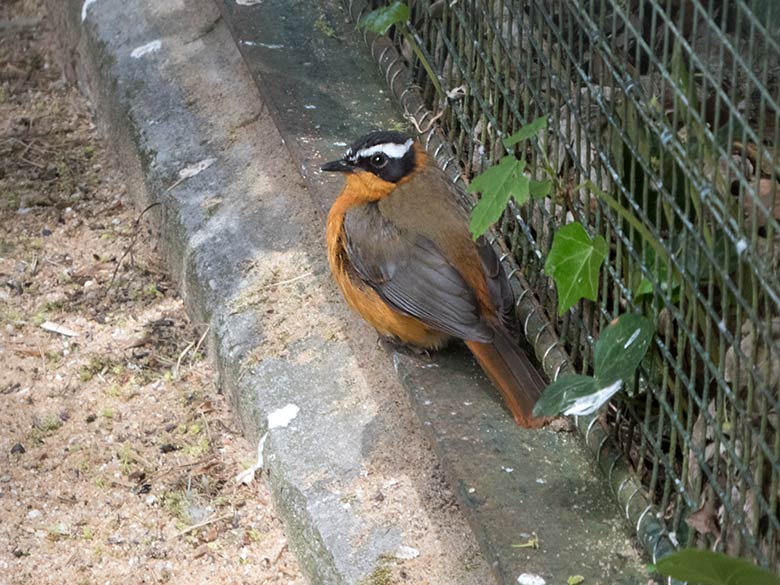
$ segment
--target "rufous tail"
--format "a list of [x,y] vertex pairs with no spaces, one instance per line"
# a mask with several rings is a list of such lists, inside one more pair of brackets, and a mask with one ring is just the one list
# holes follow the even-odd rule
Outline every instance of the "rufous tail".
[[528,357],[509,334],[502,327],[497,327],[495,337],[492,343],[485,343],[466,341],[466,345],[474,355],[484,371],[498,389],[518,425],[527,428],[539,428],[550,422],[550,417],[532,417],[532,411],[545,386],[545,382]]

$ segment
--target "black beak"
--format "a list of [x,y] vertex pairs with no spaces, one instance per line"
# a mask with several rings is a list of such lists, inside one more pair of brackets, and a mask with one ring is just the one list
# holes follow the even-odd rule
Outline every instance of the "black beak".
[[321,166],[321,171],[332,172],[351,172],[354,170],[354,166],[351,165],[341,158],[340,160],[332,161],[325,164]]

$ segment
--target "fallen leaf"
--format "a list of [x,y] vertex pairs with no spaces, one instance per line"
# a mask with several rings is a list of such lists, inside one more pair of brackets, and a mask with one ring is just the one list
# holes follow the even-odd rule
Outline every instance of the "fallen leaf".
[[719,530],[716,518],[716,511],[710,498],[707,498],[705,502],[699,509],[688,516],[685,521],[688,525],[699,533],[704,535],[709,534],[719,534]]

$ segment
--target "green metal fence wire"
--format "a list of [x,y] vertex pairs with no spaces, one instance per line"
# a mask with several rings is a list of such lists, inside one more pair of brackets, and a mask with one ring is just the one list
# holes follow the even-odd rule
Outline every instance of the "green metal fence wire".
[[[628,512],[637,491],[623,487],[640,483],[637,529],[652,527],[654,550],[664,538],[675,545],[709,547],[780,569],[780,224],[780,1],[762,0],[411,0],[410,34],[390,34],[412,77],[401,76],[407,88],[393,87],[401,70],[387,64],[388,83],[403,103],[410,93],[421,96],[426,110],[436,112],[438,128],[457,154],[457,171],[473,177],[506,154],[500,140],[540,115],[549,116],[549,130],[528,148],[529,168],[541,169],[545,158],[551,161],[560,189],[549,198],[519,207],[511,203],[499,225],[499,246],[511,251],[535,297],[534,304],[549,319],[562,356],[557,363],[588,374],[592,367],[592,345],[602,327],[620,313],[639,311],[656,319],[656,342],[634,384],[584,427],[610,439],[607,458],[610,478],[618,460],[629,465],[632,474],[613,486]],[[542,269],[556,229],[575,219],[611,244],[597,302],[583,301],[559,318],[554,284]],[[416,55],[421,54],[438,77],[440,92]],[[640,220],[643,230],[624,218],[627,213]],[[526,333],[535,307],[525,314]],[[531,341],[540,342],[544,324]],[[346,3],[355,17],[355,1]]]

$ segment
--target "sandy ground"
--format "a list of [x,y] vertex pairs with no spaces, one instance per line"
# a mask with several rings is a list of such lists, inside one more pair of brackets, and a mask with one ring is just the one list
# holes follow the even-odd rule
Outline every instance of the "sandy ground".
[[96,133],[87,102],[63,80],[52,53],[52,38],[39,0],[5,0],[0,8],[0,583],[18,584],[247,583],[303,583],[261,478],[246,486],[235,483],[235,476],[252,463],[256,449],[240,436],[200,345],[202,331],[194,331],[154,246],[157,235],[128,203],[121,178]]

